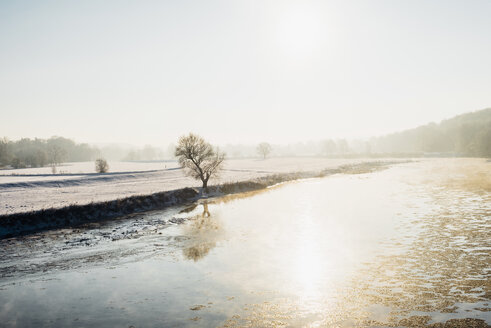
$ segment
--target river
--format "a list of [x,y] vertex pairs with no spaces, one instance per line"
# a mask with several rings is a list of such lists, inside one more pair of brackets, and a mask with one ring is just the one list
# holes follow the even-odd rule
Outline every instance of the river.
[[0,241],[0,326],[16,327],[354,327],[434,326],[445,322],[452,327],[485,327],[490,324],[491,228],[491,163],[481,159],[436,159],[410,162],[367,174],[337,175],[286,183],[262,191],[202,200],[194,205],[131,216],[108,222],[71,229],[63,229]]

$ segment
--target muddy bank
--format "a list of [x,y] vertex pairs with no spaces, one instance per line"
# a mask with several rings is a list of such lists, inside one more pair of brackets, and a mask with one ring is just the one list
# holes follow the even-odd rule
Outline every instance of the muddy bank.
[[[184,188],[176,190],[160,192],[147,195],[135,196],[109,201],[93,203],[82,205],[72,205],[61,208],[46,209],[23,213],[19,213],[0,216],[0,239],[8,238],[37,232],[45,230],[77,226],[85,223],[96,222],[122,217],[129,214],[162,209],[176,205],[181,205],[195,201],[203,196],[202,190],[198,188]],[[319,177],[342,173],[347,174],[354,174],[367,173],[384,168],[392,164],[402,163],[399,161],[383,162],[379,161],[348,165],[343,165],[333,169],[327,169],[315,172],[303,172],[275,174],[251,180],[224,184],[209,187],[209,191],[204,197],[212,197],[264,189],[279,183],[301,179]]]

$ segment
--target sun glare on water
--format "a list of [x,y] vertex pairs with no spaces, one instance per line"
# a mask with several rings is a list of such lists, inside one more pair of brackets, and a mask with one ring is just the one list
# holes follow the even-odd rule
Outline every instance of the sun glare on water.
[[296,225],[296,234],[291,233],[292,238],[290,248],[293,251],[290,258],[291,263],[284,268],[290,268],[286,279],[292,283],[287,288],[291,292],[297,296],[297,306],[304,311],[310,312],[321,310],[319,308],[328,306],[330,295],[326,292],[336,285],[336,282],[339,275],[339,269],[343,261],[340,257],[340,253],[335,251],[341,242],[338,238],[336,234],[326,233],[322,223],[318,220],[322,220],[309,203],[308,199],[298,202],[302,210],[297,219],[301,224]]

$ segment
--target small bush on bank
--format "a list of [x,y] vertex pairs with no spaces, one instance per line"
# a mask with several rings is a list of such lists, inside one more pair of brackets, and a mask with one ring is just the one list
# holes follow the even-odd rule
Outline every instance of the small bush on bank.
[[106,160],[102,158],[100,158],[95,161],[95,168],[97,173],[104,173],[108,172],[109,168],[108,164]]

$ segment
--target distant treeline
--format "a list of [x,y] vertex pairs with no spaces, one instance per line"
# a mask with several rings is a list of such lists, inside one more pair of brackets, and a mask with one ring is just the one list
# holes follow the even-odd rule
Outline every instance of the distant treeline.
[[91,161],[100,155],[100,150],[85,143],[79,144],[69,139],[61,137],[53,137],[48,139],[34,139],[24,138],[17,141],[10,141],[6,138],[0,139],[0,166],[10,166],[14,168],[35,167],[42,167],[48,165],[58,165],[64,162],[72,162]]
[[[272,156],[309,156],[354,157],[367,156],[378,157],[397,156],[401,157],[424,156],[462,156],[491,157],[491,108],[464,114],[443,121],[438,124],[432,123],[412,129],[366,140],[349,140],[344,139],[317,141],[284,145],[272,145]],[[92,161],[101,156],[109,160],[124,160],[131,161],[173,159],[174,146],[170,144],[166,150],[153,147],[148,145],[142,148],[130,148],[113,145],[98,148],[85,143],[78,144],[72,140],[61,137],[53,137],[48,139],[34,139],[24,138],[17,141],[11,141],[5,138],[0,139],[0,167],[11,167],[15,168],[32,167],[40,167],[48,165],[57,165],[64,162],[71,162]],[[230,158],[257,157],[256,145],[229,145],[222,148]]]
[[124,147],[113,145],[104,146],[101,148],[84,143],[77,143],[73,140],[62,137],[55,136],[48,139],[31,138],[25,138],[15,141],[0,138],[0,167],[24,168],[29,167],[57,166],[62,163],[69,162],[77,162],[92,161],[100,157],[110,160],[145,161],[159,160],[172,158],[173,152],[173,146],[166,152],[158,148],[147,145],[142,148]]
[[[277,144],[272,144],[271,157],[292,156],[319,156],[335,158],[382,157],[456,156],[491,157],[491,108],[481,110],[460,115],[437,124],[433,123],[407,130],[383,136],[362,140],[332,139],[294,143],[285,145]],[[256,145],[226,145],[222,148],[229,158],[252,157],[257,157]]]
[[371,139],[369,145],[370,151],[377,153],[429,153],[445,155],[487,157],[491,157],[491,108],[485,109],[460,115],[450,119],[445,120],[438,124],[432,123],[426,125],[381,137]]

